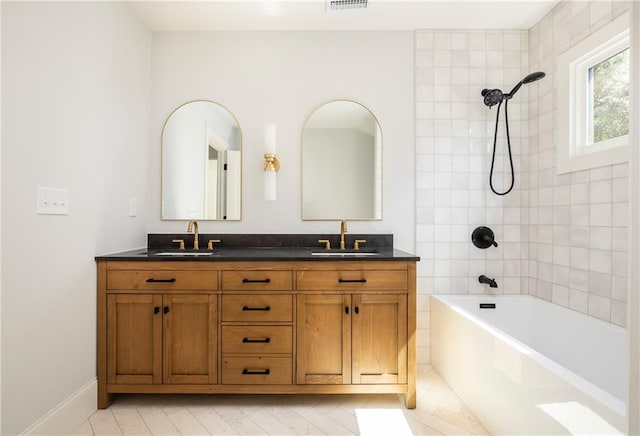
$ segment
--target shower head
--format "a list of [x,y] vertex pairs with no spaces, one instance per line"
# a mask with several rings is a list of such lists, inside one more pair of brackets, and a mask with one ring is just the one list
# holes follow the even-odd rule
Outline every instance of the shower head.
[[535,72],[530,74],[525,77],[512,89],[510,93],[505,94],[499,89],[483,89],[481,94],[484,98],[484,104],[490,108],[495,105],[503,101],[511,99],[520,88],[523,84],[527,84],[541,79],[546,76],[544,72]]
[[511,98],[519,90],[522,85],[523,84],[527,84],[541,79],[546,76],[544,72],[535,72],[528,75],[519,82],[511,91],[508,95],[508,98]]
[[497,89],[483,89],[481,94],[484,98],[484,104],[489,107],[491,107],[503,101],[504,96],[501,90]]
[[535,72],[526,76],[522,81],[523,84],[527,84],[541,79],[545,77],[547,75],[543,72]]

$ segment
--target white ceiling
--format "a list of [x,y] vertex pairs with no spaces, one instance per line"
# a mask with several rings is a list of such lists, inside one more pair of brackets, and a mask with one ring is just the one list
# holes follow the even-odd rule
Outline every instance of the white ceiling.
[[355,31],[378,30],[450,29],[529,29],[553,8],[559,0],[499,0],[495,1],[475,0],[369,0],[368,8],[338,12],[327,12],[325,0],[242,0],[174,1],[142,0],[127,2],[130,7],[152,31]]

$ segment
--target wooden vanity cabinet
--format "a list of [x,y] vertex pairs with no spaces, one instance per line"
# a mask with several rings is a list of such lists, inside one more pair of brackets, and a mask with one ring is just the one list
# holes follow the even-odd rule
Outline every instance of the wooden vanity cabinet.
[[297,323],[297,384],[407,384],[408,358],[407,335],[408,324],[407,311],[407,271],[345,270],[311,271],[298,272]]
[[114,393],[405,393],[407,408],[415,408],[415,331],[416,327],[415,262],[411,261],[162,261],[98,260],[98,408],[107,408]]
[[250,269],[222,271],[221,360],[221,384],[226,385],[291,385],[293,380],[293,282],[291,270]]
[[203,264],[185,264],[166,262],[99,262],[98,269],[98,407],[106,407],[110,402],[109,392],[160,392],[163,385],[167,391],[181,390],[167,387],[171,385],[201,385],[216,384],[218,377],[217,349],[218,299],[218,272]]
[[108,382],[113,384],[216,383],[215,324],[216,326],[216,295],[147,294],[108,294],[107,299],[107,312]]

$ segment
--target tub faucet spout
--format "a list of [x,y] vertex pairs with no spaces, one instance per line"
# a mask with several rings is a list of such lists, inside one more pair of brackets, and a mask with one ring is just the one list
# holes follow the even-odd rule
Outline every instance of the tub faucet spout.
[[496,279],[491,279],[484,275],[480,275],[478,279],[479,282],[484,284],[488,284],[491,288],[497,288],[498,286],[495,280]]

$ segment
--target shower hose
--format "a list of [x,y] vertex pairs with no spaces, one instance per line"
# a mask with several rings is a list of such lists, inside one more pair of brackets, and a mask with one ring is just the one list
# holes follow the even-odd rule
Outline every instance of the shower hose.
[[508,100],[504,100],[505,112],[505,118],[506,134],[511,176],[511,183],[508,189],[503,192],[499,192],[494,188],[492,180],[493,178],[494,167],[496,151],[499,122],[500,109],[502,105],[503,101],[500,101],[498,105],[496,118],[491,165],[489,179],[489,184],[492,191],[494,194],[502,196],[508,194],[513,189],[515,181],[514,168],[510,140],[507,105],[508,105]]

